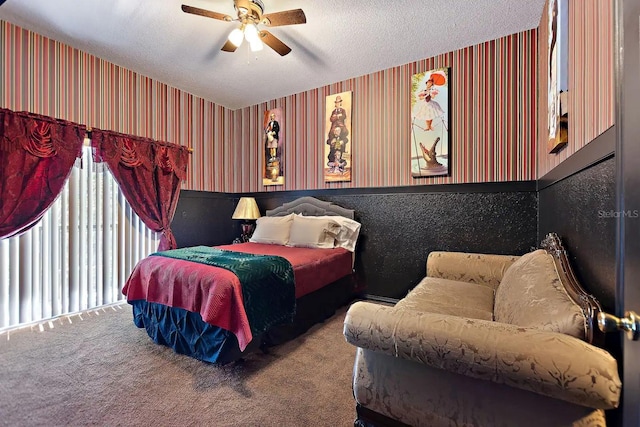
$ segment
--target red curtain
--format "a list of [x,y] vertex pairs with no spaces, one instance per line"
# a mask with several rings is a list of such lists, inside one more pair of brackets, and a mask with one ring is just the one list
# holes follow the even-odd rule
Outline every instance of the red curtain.
[[0,239],[14,236],[23,232],[34,226],[59,195],[69,176],[76,159],[81,156],[83,139],[85,134],[85,126],[30,113],[0,109]]
[[175,249],[177,245],[170,226],[178,201],[181,181],[185,179],[189,155],[188,149],[179,145],[97,129],[92,130],[92,144],[95,162],[105,162],[117,182],[125,197],[135,212],[149,228],[162,234],[158,250]]

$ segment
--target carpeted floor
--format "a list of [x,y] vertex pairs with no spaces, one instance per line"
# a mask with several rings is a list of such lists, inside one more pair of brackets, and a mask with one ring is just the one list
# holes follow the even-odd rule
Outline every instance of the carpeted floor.
[[269,354],[259,353],[250,355],[242,361],[222,367],[211,365],[174,353],[171,349],[154,344],[143,330],[133,326],[130,306],[124,305],[84,314],[83,319],[55,320],[53,330],[46,326],[44,332],[26,329],[0,336],[0,426],[82,426],[86,425],[117,426],[352,426],[355,415],[351,384],[355,348],[345,342],[341,331],[346,308],[341,309],[330,319],[290,342],[270,349]]

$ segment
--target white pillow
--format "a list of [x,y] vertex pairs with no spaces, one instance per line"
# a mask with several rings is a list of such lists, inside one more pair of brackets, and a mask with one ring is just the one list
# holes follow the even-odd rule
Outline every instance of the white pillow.
[[359,232],[361,228],[361,224],[354,220],[344,217],[339,216],[334,218],[341,226],[341,230],[337,238],[336,243],[336,247],[342,247],[354,253],[357,240],[359,236]]
[[336,222],[340,225],[340,230],[336,238],[335,247],[342,247],[354,253],[361,226],[360,222],[341,216],[319,216],[313,218],[326,219],[330,219]]
[[290,234],[288,245],[296,247],[325,248],[334,248],[336,238],[341,228],[339,224],[331,218],[309,217],[295,215],[293,219]]
[[261,217],[256,220],[256,228],[249,242],[285,245],[289,242],[290,231],[292,222],[294,215],[290,213],[290,215],[278,217]]

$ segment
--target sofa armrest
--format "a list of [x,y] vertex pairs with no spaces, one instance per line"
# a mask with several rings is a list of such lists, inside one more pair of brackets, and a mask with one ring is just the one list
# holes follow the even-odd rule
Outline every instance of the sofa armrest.
[[344,334],[347,341],[355,346],[420,363],[447,371],[514,387],[596,409],[610,409],[618,406],[621,390],[621,383],[618,373],[616,360],[607,352],[571,336],[529,328],[483,320],[408,310],[364,302],[355,302],[348,310],[344,325]]
[[510,255],[500,255],[454,252],[435,251],[430,253],[427,259],[427,276],[480,284],[491,287],[495,290],[499,284],[507,268],[513,264],[519,257]]

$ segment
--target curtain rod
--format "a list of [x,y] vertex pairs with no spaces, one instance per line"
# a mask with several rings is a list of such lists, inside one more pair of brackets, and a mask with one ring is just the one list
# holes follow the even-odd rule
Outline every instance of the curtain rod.
[[[182,147],[186,149],[191,155],[194,151],[195,150],[191,147],[185,147],[180,145]],[[90,126],[85,126],[86,131],[87,133],[92,132],[92,127]],[[178,145],[180,144],[176,144]]]

